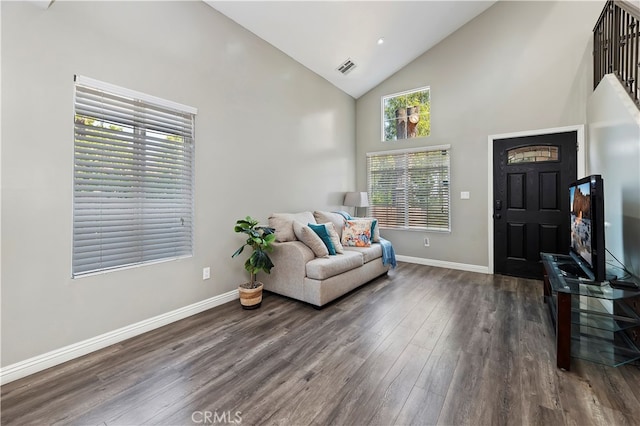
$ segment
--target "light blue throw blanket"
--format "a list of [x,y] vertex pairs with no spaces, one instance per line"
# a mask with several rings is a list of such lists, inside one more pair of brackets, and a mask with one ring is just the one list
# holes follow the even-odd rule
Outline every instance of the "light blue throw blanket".
[[383,265],[391,265],[391,269],[396,268],[397,264],[395,253],[394,249],[391,242],[381,237],[380,242],[382,250],[382,257]]
[[[397,263],[394,249],[391,242],[383,238],[380,238],[380,243],[382,250],[382,259],[383,265],[391,265],[392,269],[397,267]],[[345,211],[337,211],[335,212],[341,215],[347,220],[352,220],[353,218],[350,214]]]

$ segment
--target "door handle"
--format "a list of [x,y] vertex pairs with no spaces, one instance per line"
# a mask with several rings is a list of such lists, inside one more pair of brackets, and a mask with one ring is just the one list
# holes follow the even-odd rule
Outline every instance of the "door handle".
[[495,215],[494,213],[494,218],[498,220],[501,219],[501,215],[500,213],[496,213]]
[[501,200],[496,200],[495,203],[495,210],[499,211],[499,209],[500,211],[502,207],[502,203]]

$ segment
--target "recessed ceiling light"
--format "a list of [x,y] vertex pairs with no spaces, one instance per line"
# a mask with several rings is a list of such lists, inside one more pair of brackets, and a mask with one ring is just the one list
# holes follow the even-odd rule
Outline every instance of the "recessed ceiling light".
[[378,39],[377,44],[380,45],[384,43],[384,37],[383,39],[382,37]]

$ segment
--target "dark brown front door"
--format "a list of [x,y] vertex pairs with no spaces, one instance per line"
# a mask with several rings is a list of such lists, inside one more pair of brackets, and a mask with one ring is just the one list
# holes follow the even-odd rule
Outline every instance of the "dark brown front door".
[[501,139],[494,140],[493,151],[494,168],[493,173],[494,195],[493,205],[494,235],[494,273],[530,278],[542,279],[542,268],[540,261],[539,252],[567,253],[569,242],[569,204],[568,185],[577,179],[577,131]]

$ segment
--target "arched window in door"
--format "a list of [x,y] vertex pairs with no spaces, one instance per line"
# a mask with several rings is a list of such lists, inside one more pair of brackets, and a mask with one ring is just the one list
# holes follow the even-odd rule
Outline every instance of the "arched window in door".
[[537,162],[544,162],[559,161],[559,155],[558,157],[559,150],[558,146],[548,145],[531,145],[529,146],[521,147],[509,149],[507,152],[507,163],[510,164],[530,163]]

